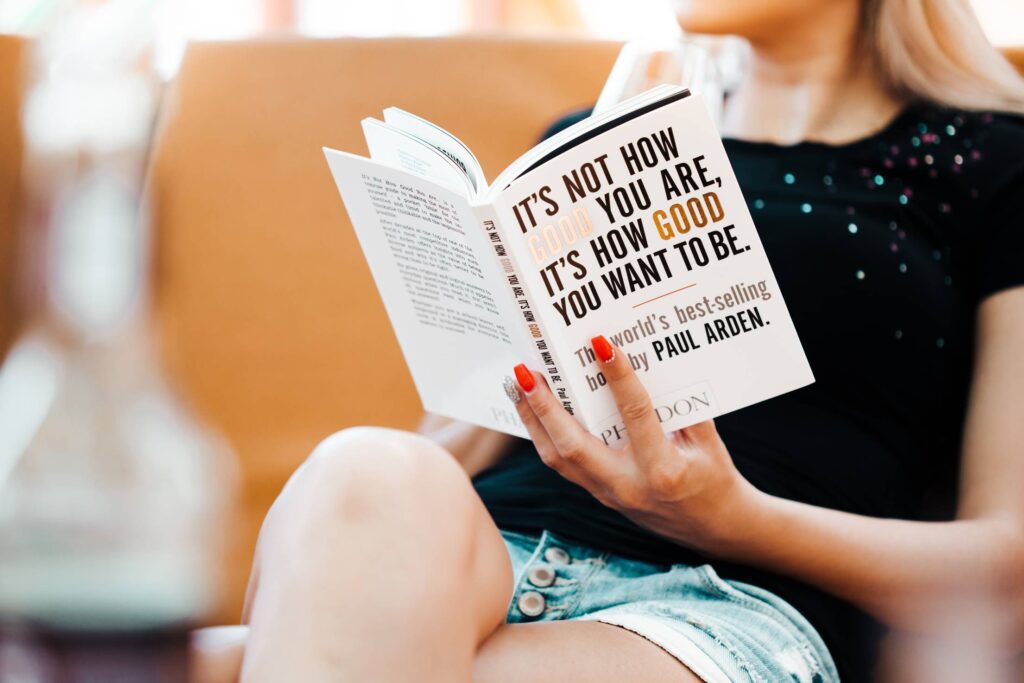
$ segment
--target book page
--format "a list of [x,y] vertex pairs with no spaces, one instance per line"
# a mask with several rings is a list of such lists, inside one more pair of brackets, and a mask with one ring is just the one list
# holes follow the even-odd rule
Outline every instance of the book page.
[[700,97],[690,96],[635,118],[571,149],[515,180],[494,204],[509,247],[537,314],[542,320],[562,374],[572,389],[578,419],[593,433],[616,446],[628,438],[588,340],[600,333],[624,351],[650,394],[665,431],[678,429],[809,384],[814,379],[720,138]]
[[363,132],[372,159],[380,164],[400,169],[445,185],[469,198],[475,195],[475,189],[472,180],[466,172],[450,158],[436,148],[413,136],[376,119],[368,118],[362,121]]
[[[493,254],[488,252],[487,240],[465,197],[413,174],[346,153],[325,149],[327,160],[380,293],[425,409],[431,412],[522,437],[527,434],[503,389],[502,380],[523,357],[524,333],[516,320]],[[359,320],[352,320],[353,330],[358,330]]]
[[452,134],[436,125],[415,115],[395,107],[388,107],[383,113],[385,122],[390,126],[413,136],[434,148],[451,160],[464,172],[471,181],[474,195],[482,194],[487,188],[487,182],[479,162],[468,147]]

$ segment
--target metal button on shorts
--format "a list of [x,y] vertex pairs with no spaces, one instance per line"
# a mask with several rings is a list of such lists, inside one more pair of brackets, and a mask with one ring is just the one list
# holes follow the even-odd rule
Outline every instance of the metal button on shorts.
[[568,552],[563,548],[555,546],[552,546],[545,549],[544,554],[544,559],[551,564],[568,564],[571,562],[571,558]]
[[545,606],[545,598],[539,593],[535,591],[528,591],[521,594],[517,603],[520,612],[527,617],[535,617],[539,616],[544,612]]
[[530,567],[528,571],[528,580],[534,586],[542,588],[551,586],[554,582],[555,578],[555,571],[548,565],[543,564]]

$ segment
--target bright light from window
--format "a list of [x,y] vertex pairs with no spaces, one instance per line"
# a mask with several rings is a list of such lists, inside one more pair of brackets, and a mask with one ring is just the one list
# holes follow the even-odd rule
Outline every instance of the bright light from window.
[[300,33],[315,36],[443,35],[463,31],[468,23],[467,3],[461,0],[296,0],[298,9],[297,28]]
[[36,31],[47,16],[58,9],[59,2],[45,2],[41,0],[0,0],[0,32],[11,33],[31,33]]
[[[290,0],[294,3],[297,33],[319,37],[338,36],[438,35],[464,32],[471,29],[471,8],[483,15],[494,14],[496,7],[519,0]],[[263,21],[266,0],[140,0],[160,5],[162,53],[178,52],[186,39],[230,39],[256,35],[264,30]],[[574,0],[587,31],[596,37],[613,39],[662,38],[677,35],[678,30],[672,13],[670,0]],[[971,0],[990,39],[999,46],[1024,46],[1024,0]],[[0,32],[35,34],[78,0],[0,0]],[[552,26],[550,31],[540,27],[546,34],[564,27]],[[546,0],[531,0],[542,5]],[[170,45],[180,46],[170,51]]]
[[236,39],[256,35],[261,31],[261,0],[161,0],[159,6],[158,33],[156,48],[157,69],[163,76],[169,78],[176,72],[188,40],[213,40]]
[[990,40],[998,46],[1024,46],[1024,0],[971,0],[976,12]]
[[165,0],[163,4],[164,26],[168,31],[179,33],[189,39],[208,40],[239,38],[256,34],[261,30],[261,0]]
[[588,30],[597,37],[612,39],[671,38],[679,35],[680,31],[670,4],[667,0],[576,0]]

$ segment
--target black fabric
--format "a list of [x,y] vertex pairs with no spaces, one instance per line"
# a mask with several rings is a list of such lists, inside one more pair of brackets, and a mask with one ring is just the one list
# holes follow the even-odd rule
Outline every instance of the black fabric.
[[[728,152],[816,378],[813,385],[719,418],[716,424],[740,472],[763,492],[867,516],[949,520],[953,513],[960,441],[971,369],[975,315],[980,300],[996,291],[1024,284],[1024,118],[957,111],[915,103],[874,136],[841,146],[810,143],[787,146],[726,140]],[[640,528],[545,467],[525,440],[504,461],[475,479],[476,488],[500,527],[522,530],[548,529],[610,552],[658,563],[704,563],[703,557]],[[799,609],[823,635],[846,681],[868,680],[880,628],[848,604],[794,581],[754,569],[712,562],[722,575],[771,589]]]

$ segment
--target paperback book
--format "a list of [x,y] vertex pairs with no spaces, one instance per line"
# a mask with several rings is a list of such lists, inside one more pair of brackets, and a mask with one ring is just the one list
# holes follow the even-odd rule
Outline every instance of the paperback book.
[[658,417],[667,433],[813,383],[812,373],[717,130],[701,97],[667,84],[641,94],[546,139],[514,161],[489,184],[472,151],[449,132],[396,107],[362,123],[371,158],[330,149],[324,152],[426,411],[523,437],[527,434],[502,386],[518,362],[540,371],[563,406],[589,431],[614,447],[629,439],[588,340],[603,334],[626,355],[652,399]]

